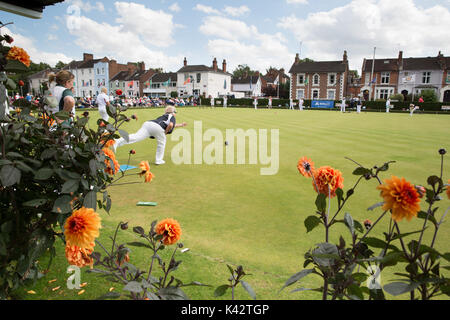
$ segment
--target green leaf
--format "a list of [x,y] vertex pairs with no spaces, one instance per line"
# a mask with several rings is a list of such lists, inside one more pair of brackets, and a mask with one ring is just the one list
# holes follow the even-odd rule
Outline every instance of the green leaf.
[[70,193],[76,192],[78,190],[79,186],[79,180],[69,180],[65,182],[62,187],[61,193],[65,194]]
[[229,285],[222,285],[218,287],[217,287],[214,292],[214,296],[217,297],[223,296],[226,292],[229,287]]
[[321,223],[321,219],[316,216],[309,216],[305,219],[304,223],[307,230],[307,233],[311,231]]
[[48,199],[33,199],[35,200],[28,201],[24,203],[23,202],[23,206],[30,207],[34,207],[36,208],[48,202],[50,200]]
[[348,227],[352,235],[355,233],[355,229],[354,222],[352,216],[348,213],[346,212],[344,216],[345,225]]
[[414,283],[408,282],[410,283],[400,282],[393,282],[384,286],[383,289],[390,294],[394,296],[397,296],[414,290],[421,285],[419,284],[421,283]]
[[348,286],[347,290],[349,295],[355,298],[355,299],[352,300],[364,300],[364,296],[362,291],[360,287],[358,285],[354,284]]
[[127,132],[123,130],[120,129],[118,130],[122,138],[123,137],[127,143],[128,141],[129,143],[129,136],[128,132]]
[[43,151],[40,158],[43,160],[49,159],[53,157],[57,154],[57,150],[53,148],[51,148]]
[[373,205],[366,210],[371,211],[372,211],[376,208],[384,205],[384,202],[379,202]]
[[120,293],[116,292],[109,292],[101,296],[96,298],[96,300],[101,300],[112,299],[116,299],[120,297],[121,295]]
[[70,203],[72,200],[71,196],[65,195],[61,197],[60,197],[57,199],[56,200],[53,207],[52,212],[64,214],[64,213],[68,213],[72,211],[72,208]]
[[[418,218],[426,220],[428,216],[428,220],[430,221],[436,226],[438,223],[433,215],[429,215],[425,212],[423,211],[419,211],[417,215]],[[417,231],[415,232],[421,232],[421,230]]]
[[145,234],[145,231],[142,227],[138,226],[134,227],[133,228],[133,232],[134,232],[142,236],[146,235]]
[[123,288],[123,290],[129,291],[135,293],[141,293],[143,290],[142,286],[139,282],[135,281],[129,281]]
[[315,270],[313,269],[305,269],[295,274],[288,279],[284,285],[280,290],[281,291],[285,288],[293,284],[299,280],[305,277],[310,274]]
[[341,188],[337,188],[335,192],[338,200],[338,204],[340,207],[340,205],[343,200],[343,190]]
[[334,261],[337,258],[335,257],[339,258],[338,254],[338,250],[336,246],[336,245],[330,243],[324,242],[326,243],[320,243],[317,248],[315,248],[312,252],[313,259],[318,265],[327,267],[331,266]]
[[159,290],[158,293],[164,301],[165,300],[189,300],[189,299],[182,289],[178,287],[167,287]]
[[436,189],[438,189],[434,187],[436,186],[434,185],[439,184],[439,186],[441,189],[443,185],[443,181],[437,176],[433,175],[427,178],[427,183],[431,186]]
[[8,165],[4,165],[6,166],[3,166],[0,172],[0,178],[3,186],[5,187],[9,187],[16,184],[20,182],[21,176],[21,171],[14,167],[15,166]]
[[318,211],[321,212],[325,212],[326,208],[326,200],[327,196],[325,194],[319,193],[316,198],[316,199],[315,203]]
[[41,168],[35,173],[34,178],[37,180],[46,180],[50,178],[53,174],[53,169],[49,168]]
[[83,204],[83,206],[87,208],[91,208],[95,210],[97,209],[97,192],[93,191],[89,191],[91,192],[88,192],[84,199]]
[[70,114],[66,111],[61,111],[56,113],[55,112],[54,117],[55,117],[61,120],[67,120],[71,118]]
[[382,249],[386,248],[387,243],[384,241],[377,238],[371,237],[367,237],[363,239],[363,242],[372,247],[378,248],[382,248]]
[[355,169],[352,174],[355,175],[360,175],[358,176],[365,175],[371,175],[371,170],[363,167],[359,167]]
[[395,163],[395,161],[391,161],[384,163],[381,167],[377,169],[377,174],[380,171],[387,171],[389,168],[389,164],[391,163]]
[[250,285],[246,282],[242,280],[240,280],[241,285],[244,287],[244,288],[249,294],[252,298],[252,299],[256,300],[256,295],[254,291]]

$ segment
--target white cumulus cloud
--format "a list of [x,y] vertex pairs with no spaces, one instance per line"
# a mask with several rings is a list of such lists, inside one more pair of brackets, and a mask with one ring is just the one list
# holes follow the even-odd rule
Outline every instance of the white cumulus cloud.
[[225,13],[234,17],[241,16],[245,14],[250,12],[250,9],[245,5],[241,5],[243,6],[237,7],[226,6],[223,10]]
[[317,60],[341,60],[344,49],[348,51],[350,67],[356,69],[360,72],[363,58],[371,59],[376,46],[376,57],[393,58],[397,57],[399,49],[403,51],[405,57],[437,56],[439,49],[444,53],[450,53],[450,12],[448,8],[438,5],[427,8],[418,7],[412,0],[354,0],[345,5],[328,11],[312,13],[305,18],[300,18],[293,15],[281,18],[277,26],[291,32],[297,40],[303,44],[302,55]]
[[201,4],[197,4],[194,8],[194,10],[200,11],[207,14],[219,14],[220,12],[216,9],[215,9],[210,6],[206,6]]

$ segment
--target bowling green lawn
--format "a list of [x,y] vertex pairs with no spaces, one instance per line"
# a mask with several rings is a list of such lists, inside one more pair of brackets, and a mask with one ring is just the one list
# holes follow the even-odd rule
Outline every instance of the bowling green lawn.
[[[155,177],[151,184],[143,183],[113,186],[109,190],[112,200],[112,208],[109,215],[103,210],[98,211],[102,219],[100,242],[109,248],[111,244],[110,237],[120,221],[129,222],[130,229],[119,232],[119,242],[126,243],[141,241],[131,228],[139,225],[148,230],[152,221],[169,217],[178,220],[182,229],[181,243],[190,250],[184,253],[177,252],[176,259],[183,261],[173,275],[186,283],[197,281],[212,287],[186,287],[185,291],[191,299],[231,299],[230,290],[221,298],[214,297],[215,288],[228,282],[229,273],[227,264],[233,267],[242,265],[248,275],[245,279],[255,291],[257,299],[278,300],[301,299],[320,299],[321,295],[313,291],[289,292],[299,287],[316,288],[321,286],[323,280],[315,275],[310,275],[299,282],[279,292],[288,278],[303,269],[304,254],[317,243],[325,242],[324,229],[320,226],[307,234],[304,219],[315,212],[315,195],[311,180],[300,175],[296,166],[300,157],[306,156],[314,161],[315,167],[330,166],[341,171],[344,178],[344,192],[351,188],[358,178],[351,174],[357,166],[345,157],[350,158],[367,167],[380,166],[387,161],[396,161],[380,177],[384,179],[393,176],[404,177],[412,183],[426,185],[427,176],[440,174],[440,147],[450,151],[450,115],[444,115],[381,113],[342,113],[330,111],[260,109],[186,108],[178,107],[177,122],[187,122],[192,146],[200,141],[194,141],[194,121],[201,121],[203,132],[211,128],[219,129],[225,137],[226,129],[272,129],[279,129],[279,171],[273,175],[260,175],[260,169],[269,166],[260,164],[221,164],[174,164],[171,158],[172,149],[179,143],[168,138],[165,153],[166,165],[154,166],[156,142],[150,139],[117,149],[117,159],[121,165],[127,163],[129,151],[133,148],[136,152],[129,165],[137,166],[141,160],[148,160]],[[45,277],[16,291],[16,299],[95,299],[114,287],[114,291],[120,291],[121,286],[95,274],[87,273],[88,268],[82,269],[81,282],[87,282],[84,293],[67,289],[67,267],[62,242],[57,238],[57,255]],[[375,180],[363,180],[341,214],[348,212],[361,223],[368,218],[374,222],[382,212],[380,208],[368,212],[370,206],[381,201]],[[128,109],[127,115],[137,114],[138,119],[123,124],[123,129],[131,133],[137,131],[144,121],[153,119],[162,114],[164,109]],[[130,246],[130,262],[147,271],[152,253],[144,247]],[[450,221],[446,221],[441,228],[435,247],[439,251],[448,253],[450,240]],[[349,243],[350,231],[342,224],[334,224],[330,234],[330,241],[337,244],[340,234]],[[382,286],[395,278],[394,272],[404,272],[404,263],[381,273]],[[404,233],[422,228],[423,220],[415,219],[410,222],[402,221],[399,225]],[[389,216],[385,216],[377,226],[373,235],[383,237],[389,225]],[[446,198],[439,204],[438,220],[450,205],[450,200]],[[450,159],[447,153],[444,164],[444,180],[450,179]],[[238,299],[250,299],[247,293],[240,286],[235,294]],[[425,233],[425,243],[429,246],[434,228],[430,226]],[[157,202],[157,207],[136,206],[138,201]],[[167,262],[174,248],[169,247],[160,254]],[[94,126],[99,113],[91,109],[90,125]],[[121,182],[143,181],[136,176],[124,177]],[[47,267],[48,257],[43,257],[39,263],[43,270]],[[406,299],[408,295],[394,297],[386,294],[389,299]],[[338,207],[333,198],[331,205],[331,213]],[[203,141],[203,149],[212,142]],[[136,168],[128,173],[139,173]],[[405,239],[418,238],[417,234]],[[37,294],[28,294],[31,289]]]

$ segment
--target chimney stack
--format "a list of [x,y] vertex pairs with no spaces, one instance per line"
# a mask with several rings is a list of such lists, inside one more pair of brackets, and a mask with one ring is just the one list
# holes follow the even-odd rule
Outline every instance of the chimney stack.
[[139,63],[140,71],[145,71],[145,61],[144,63],[143,61]]
[[297,52],[295,59],[295,64],[298,64],[300,61],[299,55]]
[[213,63],[213,67],[214,71],[217,71],[218,67],[217,66],[217,60],[218,59],[214,58]]
[[344,50],[343,58],[343,62],[345,63],[349,61],[348,60],[347,52],[348,51]]
[[83,53],[83,61],[86,61],[93,60],[93,54]]
[[403,70],[403,51],[399,51],[398,60],[398,62],[399,70]]
[[223,72],[226,72],[226,60],[224,59],[222,64],[222,68]]
[[187,65],[187,60],[185,56],[184,60],[183,64],[184,62],[184,67],[188,66]]

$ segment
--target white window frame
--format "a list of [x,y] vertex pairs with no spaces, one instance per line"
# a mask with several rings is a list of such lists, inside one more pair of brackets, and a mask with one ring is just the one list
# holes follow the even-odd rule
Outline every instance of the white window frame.
[[[320,75],[316,73],[316,75],[315,73],[312,77],[312,85],[315,86],[320,86]],[[315,83],[315,79],[317,76],[317,83]]]
[[[389,84],[390,82],[390,72],[381,72],[380,77],[380,83],[383,84]],[[386,81],[387,78],[387,83]]]
[[[336,89],[327,89],[327,100],[336,100]],[[329,96],[330,92],[333,92],[333,96],[331,99]]]
[[[297,85],[302,86],[306,85],[305,84],[306,78],[306,74],[304,73],[298,73],[296,79],[297,77]],[[303,82],[300,82],[300,76],[303,76]]]
[[[296,93],[297,99],[301,99],[301,98],[305,99],[305,89],[297,89]],[[299,92],[302,92],[302,94],[300,97]]]
[[[316,88],[314,89],[312,89],[311,94],[311,99],[315,99],[319,100],[320,98],[320,89]],[[317,98],[314,98],[314,92],[317,91]]]
[[[328,76],[328,86],[336,86],[337,84],[337,73],[329,73]],[[331,76],[334,76],[334,81],[333,84],[330,80]]]
[[422,72],[422,83],[425,84],[430,84],[431,82],[431,71],[424,71],[426,72]]

